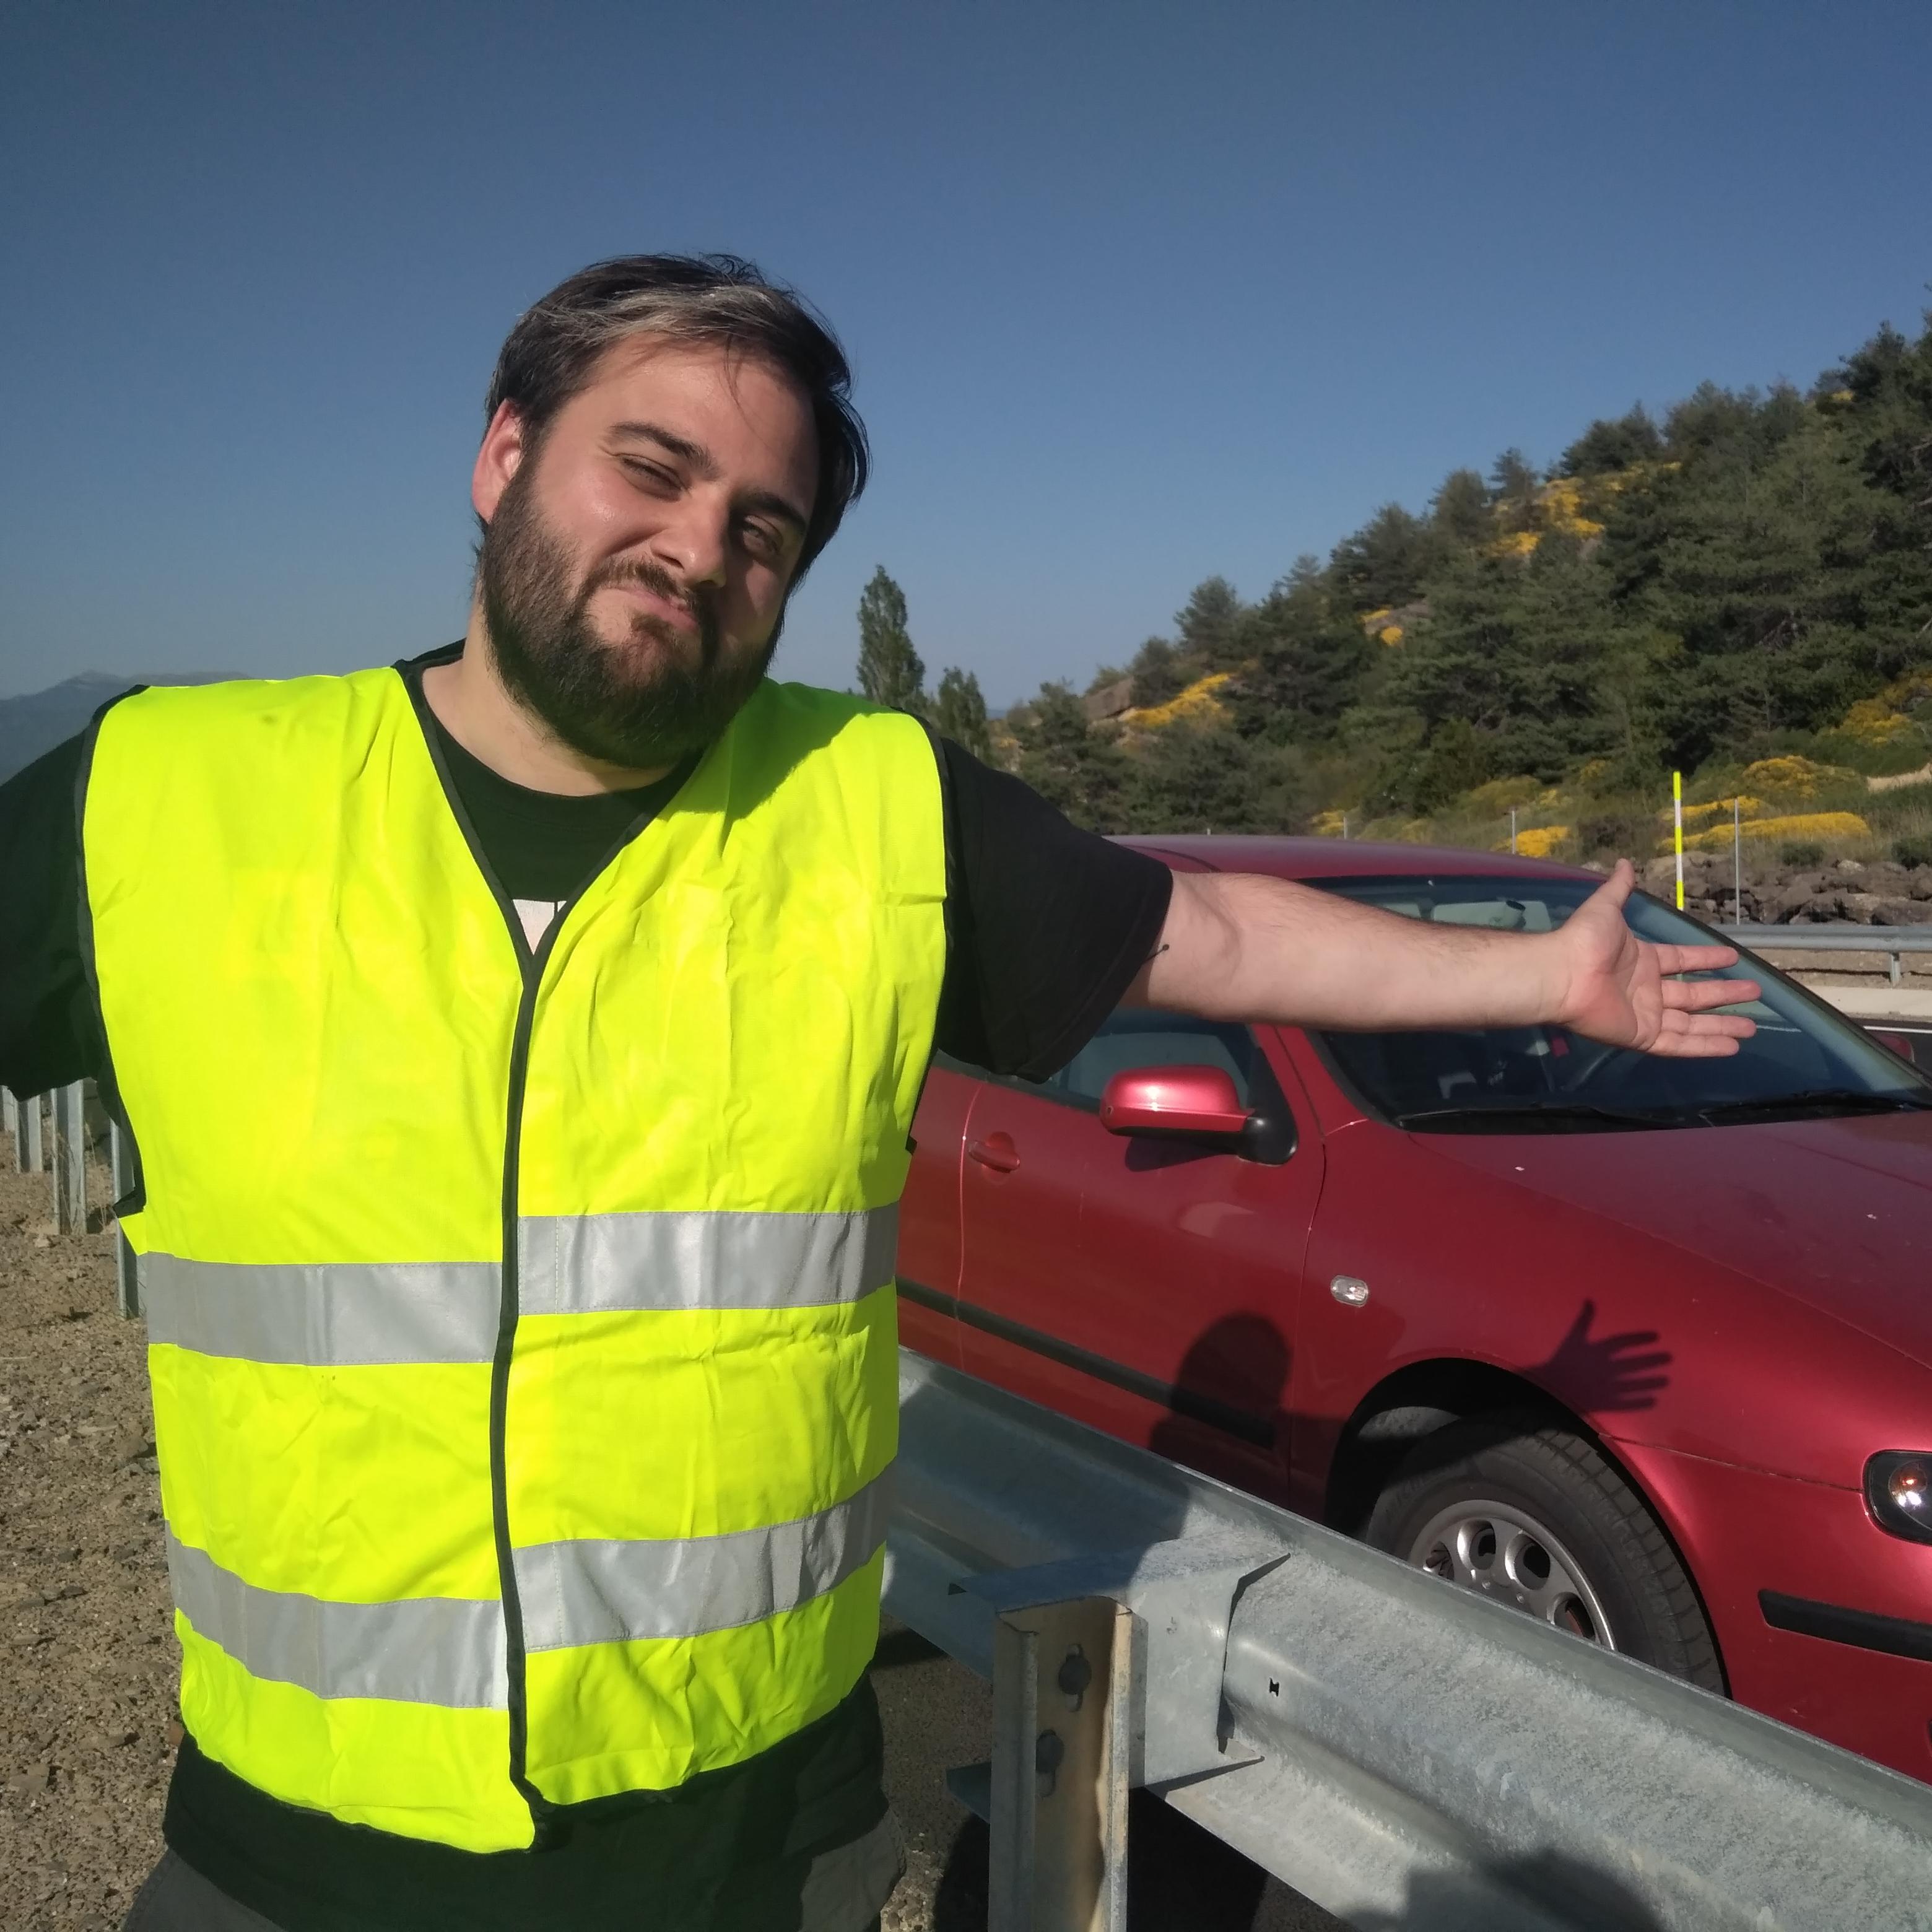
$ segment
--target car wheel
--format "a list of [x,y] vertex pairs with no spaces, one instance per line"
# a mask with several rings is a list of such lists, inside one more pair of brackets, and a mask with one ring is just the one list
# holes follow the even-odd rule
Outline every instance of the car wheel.
[[1378,1496],[1364,1532],[1366,1541],[1414,1565],[1565,1630],[1721,1694],[1726,1688],[1714,1640],[1692,1585],[1670,1542],[1643,1501],[1588,1441],[1535,1416],[1486,1418],[1450,1425],[1425,1438],[1406,1454]]

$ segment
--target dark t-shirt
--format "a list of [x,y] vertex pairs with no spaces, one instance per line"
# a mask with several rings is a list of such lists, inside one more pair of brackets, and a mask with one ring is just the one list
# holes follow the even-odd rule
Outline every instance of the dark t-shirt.
[[[270,1799],[184,1742],[170,1793],[164,1830],[176,1852],[230,1894],[292,1932],[487,1932],[553,1924],[590,1932],[643,1927],[795,1928],[799,1890],[813,1858],[872,1830],[884,1814],[879,1726],[868,1684],[820,1722],[746,1763],[701,1775],[676,1791],[572,1808],[539,1852],[475,1855],[357,1827]],[[1043,1077],[1071,1058],[1112,1009],[1156,944],[1171,890],[1166,867],[1075,827],[1024,784],[934,736],[946,822],[947,958],[934,1045],[954,1058],[1002,1072]],[[76,805],[84,740],[75,738],[0,786],[0,1084],[31,1094],[92,1073],[101,1063],[99,1024],[82,972]],[[510,783],[455,743],[420,699],[422,669],[459,655],[454,646],[400,666],[462,818],[533,946],[554,915],[676,793],[692,766],[636,790],[574,797],[537,792]]]

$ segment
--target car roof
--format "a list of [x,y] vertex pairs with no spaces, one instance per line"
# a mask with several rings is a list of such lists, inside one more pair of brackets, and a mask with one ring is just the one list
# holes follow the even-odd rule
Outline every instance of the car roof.
[[1154,856],[1178,858],[1214,870],[1267,874],[1290,879],[1397,876],[1480,876],[1568,880],[1598,884],[1603,875],[1584,868],[1503,853],[1459,848],[1329,838],[1222,835],[1165,836],[1138,834],[1118,842]]

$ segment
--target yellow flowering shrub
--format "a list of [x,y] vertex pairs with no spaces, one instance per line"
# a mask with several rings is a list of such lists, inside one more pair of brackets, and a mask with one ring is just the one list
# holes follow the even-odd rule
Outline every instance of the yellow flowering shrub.
[[[1828,844],[1868,838],[1871,834],[1867,821],[1858,814],[1841,811],[1778,816],[1747,821],[1742,828],[1744,836],[1752,841],[1772,839]],[[1685,837],[1685,849],[1716,851],[1727,849],[1732,842],[1732,826],[1727,821]],[[1674,849],[1671,840],[1660,842],[1659,851],[1668,852]]]
[[1338,810],[1330,810],[1317,814],[1310,822],[1311,832],[1316,836],[1338,838],[1345,835],[1346,814]]
[[[1728,798],[1699,804],[1685,804],[1683,812],[1687,834],[1693,827],[1701,828],[1720,817],[1726,826],[1731,822],[1732,800]],[[1748,820],[1774,814],[1777,808],[1760,799],[1747,794],[1738,796],[1736,801],[1742,818]],[[1658,815],[1665,824],[1672,823],[1672,808],[1665,808]]]
[[1582,479],[1558,477],[1544,486],[1539,496],[1541,514],[1548,527],[1582,539],[1602,534],[1604,526],[1584,513],[1584,484]]
[[[1517,835],[1516,850],[1519,855],[1545,860],[1557,855],[1558,849],[1571,836],[1571,828],[1564,824],[1521,830]],[[1508,841],[1505,838],[1493,848],[1498,850],[1508,850]]]
[[1405,633],[1402,626],[1392,623],[1384,626],[1376,634],[1384,646],[1393,646],[1402,643]]
[[1912,723],[1881,698],[1859,700],[1850,707],[1838,730],[1867,745],[1883,746],[1916,736]]
[[1842,767],[1826,765],[1797,754],[1784,754],[1754,762],[1745,768],[1742,776],[1755,790],[1810,799],[1828,784],[1862,782],[1859,775]]
[[1130,709],[1122,715],[1122,724],[1138,729],[1158,729],[1177,722],[1184,722],[1204,724],[1225,722],[1226,714],[1217,694],[1232,680],[1232,672],[1214,672],[1195,681],[1172,699],[1159,706]]

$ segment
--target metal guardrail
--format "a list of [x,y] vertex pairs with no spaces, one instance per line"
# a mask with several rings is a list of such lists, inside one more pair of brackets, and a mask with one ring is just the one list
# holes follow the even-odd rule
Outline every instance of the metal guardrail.
[[[54,1226],[58,1234],[87,1232],[90,1225],[86,1193],[86,1154],[94,1143],[88,1126],[88,1106],[92,1082],[74,1082],[44,1094],[20,1097],[0,1086],[0,1126],[12,1136],[16,1168],[20,1173],[52,1172]],[[140,1312],[134,1256],[124,1234],[117,1235],[117,1296],[120,1313],[131,1318]],[[117,1124],[110,1123],[110,1158],[112,1201],[123,1198],[132,1182],[126,1148]]]
[[992,1820],[992,1932],[1120,1932],[1126,1923],[1126,1790],[1142,1784],[1323,1907],[1360,1928],[1436,1932],[1908,1932],[1932,1927],[1932,1790],[1444,1582],[1282,1510],[904,1351],[897,1507],[888,1541],[886,1609],[994,1684],[994,1757],[953,1775],[954,1790]]
[[1773,926],[1744,924],[1718,927],[1720,934],[1754,952],[1802,951],[1877,953],[1888,955],[1890,982],[1896,986],[1902,981],[1904,954],[1932,952],[1932,926],[1918,927],[1835,926]]

